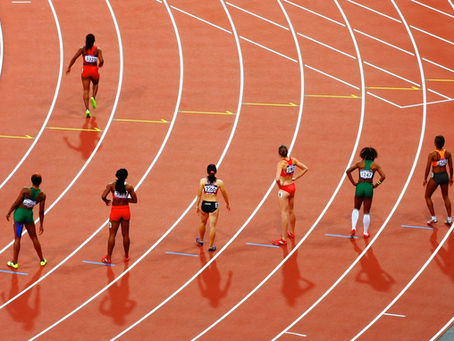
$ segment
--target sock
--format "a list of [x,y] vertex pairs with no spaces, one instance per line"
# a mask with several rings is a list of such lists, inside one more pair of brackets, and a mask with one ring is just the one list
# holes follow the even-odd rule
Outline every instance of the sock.
[[370,215],[368,214],[364,214],[363,218],[364,230],[364,234],[367,234],[368,232],[368,231],[370,224]]
[[352,229],[356,230],[356,227],[359,216],[359,210],[357,209],[353,209],[352,214]]

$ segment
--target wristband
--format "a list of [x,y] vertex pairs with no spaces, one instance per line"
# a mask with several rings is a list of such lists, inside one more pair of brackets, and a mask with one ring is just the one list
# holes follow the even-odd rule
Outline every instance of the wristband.
[[382,183],[379,179],[377,182],[377,185],[380,185]]

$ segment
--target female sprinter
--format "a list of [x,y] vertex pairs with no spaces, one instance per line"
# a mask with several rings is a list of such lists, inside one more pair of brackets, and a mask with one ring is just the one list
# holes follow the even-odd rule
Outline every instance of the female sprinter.
[[94,34],[88,34],[86,37],[86,41],[85,46],[81,47],[72,58],[68,67],[66,73],[69,74],[72,66],[81,54],[83,57],[83,70],[81,76],[83,87],[83,98],[86,110],[85,113],[87,118],[91,118],[91,114],[89,108],[89,100],[90,82],[93,82],[93,91],[90,100],[94,110],[97,106],[95,99],[98,91],[99,75],[99,68],[103,66],[104,62],[101,49],[94,45],[95,39]]
[[47,263],[47,260],[43,257],[40,244],[37,237],[33,214],[33,207],[39,203],[39,217],[40,219],[39,236],[44,232],[43,225],[46,195],[39,188],[42,181],[42,176],[36,173],[31,176],[32,187],[24,187],[6,215],[6,218],[9,222],[10,215],[14,210],[14,222],[13,227],[15,239],[13,260],[6,262],[8,266],[15,269],[18,269],[18,258],[23,227],[24,224],[33,243],[35,249],[40,259],[40,265],[44,267]]
[[[380,166],[374,162],[378,155],[375,149],[371,147],[366,147],[361,150],[360,155],[362,160],[356,163],[348,169],[346,171],[347,176],[351,182],[356,188],[354,200],[354,208],[352,214],[352,225],[351,236],[353,237],[356,232],[356,227],[359,216],[359,211],[362,204],[364,202],[363,211],[363,224],[364,228],[363,235],[364,238],[369,238],[370,234],[368,231],[370,224],[370,211],[373,195],[373,190],[384,181],[385,175]],[[359,178],[358,182],[355,182],[351,174],[355,169],[359,169]],[[373,178],[376,171],[380,174],[380,179],[373,185]]]
[[[216,232],[216,226],[219,213],[218,209],[217,194],[218,190],[220,189],[224,199],[228,211],[230,211],[229,199],[222,180],[217,179],[215,175],[217,171],[215,164],[210,164],[207,168],[208,176],[200,180],[200,182],[197,196],[196,211],[201,217],[201,221],[199,229],[199,233],[200,237],[196,238],[196,244],[203,247],[203,241],[206,229],[206,224],[209,218],[210,231],[209,238],[209,247],[208,251],[212,252],[216,250],[214,243]],[[199,206],[202,199],[201,206]]]
[[[308,169],[305,165],[294,158],[288,156],[288,150],[285,145],[281,145],[278,150],[279,154],[282,159],[277,163],[276,182],[279,189],[278,194],[280,208],[281,212],[282,230],[281,239],[274,240],[271,242],[275,245],[287,245],[287,236],[290,238],[294,238],[296,218],[294,211],[294,197],[296,189],[295,186],[294,181],[303,176],[308,170]],[[295,175],[295,166],[303,170],[297,175]],[[290,221],[290,231],[287,229]]]
[[[423,187],[427,184],[425,194],[425,199],[429,210],[431,214],[431,218],[427,223],[430,225],[438,222],[438,221],[435,215],[433,204],[431,197],[433,193],[440,184],[443,198],[447,212],[448,217],[445,223],[449,225],[452,225],[451,204],[448,194],[448,184],[453,185],[453,170],[452,157],[450,152],[443,148],[445,143],[445,140],[443,136],[435,136],[435,144],[436,150],[429,154],[424,178]],[[427,179],[429,173],[432,165],[432,176],[428,182]],[[447,168],[447,164],[449,167],[449,171],[450,175],[448,177]]]
[[129,233],[129,228],[130,214],[129,203],[137,203],[137,196],[132,185],[126,183],[125,181],[128,175],[127,170],[123,168],[118,170],[116,173],[117,180],[107,185],[102,195],[102,199],[108,207],[111,202],[107,197],[108,193],[112,193],[112,207],[110,216],[109,229],[109,236],[106,256],[102,258],[102,262],[110,264],[113,250],[115,243],[115,239],[120,223],[122,232],[124,252],[125,252],[124,259],[125,262],[129,261],[129,248],[130,244]]

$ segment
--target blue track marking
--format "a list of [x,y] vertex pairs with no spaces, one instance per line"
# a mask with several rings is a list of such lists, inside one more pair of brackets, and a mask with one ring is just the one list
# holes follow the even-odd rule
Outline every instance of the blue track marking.
[[21,275],[28,275],[28,273],[20,272],[9,270],[1,270],[0,268],[0,272],[9,273]]
[[85,263],[92,264],[100,265],[109,266],[115,266],[115,264],[109,263],[98,262],[92,261],[88,261],[84,260],[83,262]]
[[256,243],[251,243],[247,242],[246,244],[248,245],[257,246],[267,247],[274,248],[279,248],[279,246],[275,245],[266,244]]
[[423,226],[417,226],[405,225],[401,225],[401,227],[411,228],[422,229],[426,229],[431,230],[435,229],[433,227]]
[[200,255],[186,253],[176,252],[170,251],[166,251],[166,254],[179,255],[186,256],[197,257]]
[[333,234],[326,233],[325,236],[336,237],[344,238],[353,239],[358,239],[358,236],[345,235]]

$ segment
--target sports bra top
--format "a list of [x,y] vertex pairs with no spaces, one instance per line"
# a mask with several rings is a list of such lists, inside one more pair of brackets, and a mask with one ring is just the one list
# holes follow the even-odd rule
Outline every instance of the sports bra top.
[[291,175],[294,173],[296,165],[294,164],[293,163],[293,159],[292,161],[291,156],[288,160],[284,159],[281,160],[284,160],[287,164],[287,165],[285,169],[281,169],[281,177],[283,177]]
[[38,195],[41,191],[40,189],[36,189],[32,187],[30,187],[31,193],[31,197],[29,198],[25,198],[22,203],[24,206],[31,209],[32,208],[38,203],[36,200],[36,199]]
[[432,166],[435,167],[443,167],[447,165],[448,161],[448,160],[445,156],[445,154],[446,150],[444,149],[442,150],[436,150],[436,152],[438,155],[439,159],[437,160],[433,160],[432,162]]
[[95,54],[95,52],[97,48],[96,46],[92,46],[92,48],[85,51],[87,52],[84,54],[83,55],[84,64],[90,64],[88,65],[96,64],[98,59],[98,58]]
[[370,160],[364,160],[365,164],[365,166],[364,168],[359,170],[359,178],[362,180],[372,180],[372,179],[374,175],[374,171],[371,170],[371,164],[374,162]]
[[218,190],[218,186],[214,183],[206,183],[205,185],[204,183],[203,189],[204,193],[209,194],[216,195]]

